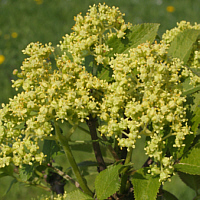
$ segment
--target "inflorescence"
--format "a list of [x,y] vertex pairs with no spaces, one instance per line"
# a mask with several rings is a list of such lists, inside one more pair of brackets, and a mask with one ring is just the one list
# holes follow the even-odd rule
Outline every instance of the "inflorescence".
[[[101,134],[117,138],[120,147],[134,148],[137,141],[144,134],[148,139],[145,149],[147,155],[154,161],[149,171],[152,175],[160,175],[160,181],[166,181],[173,173],[174,157],[167,157],[165,151],[167,138],[172,138],[173,147],[178,149],[184,146],[185,135],[191,134],[190,128],[187,123],[186,111],[183,105],[187,98],[182,95],[181,78],[191,77],[192,83],[199,84],[199,77],[195,76],[179,59],[169,57],[167,51],[172,40],[181,30],[193,28],[200,30],[200,25],[192,26],[188,23],[182,22],[174,29],[165,33],[161,42],[152,44],[147,42],[130,50],[128,54],[117,54],[113,57],[109,57],[110,48],[107,41],[114,36],[121,38],[125,36],[126,30],[131,28],[132,24],[125,24],[122,13],[115,7],[111,8],[104,4],[92,5],[84,18],[80,13],[75,18],[76,23],[71,34],[65,36],[59,46],[63,55],[55,58],[57,69],[52,71],[52,64],[49,58],[54,52],[54,48],[49,44],[32,43],[22,52],[30,57],[25,59],[21,68],[21,72],[13,71],[20,78],[13,82],[13,87],[17,89],[22,87],[23,91],[17,95],[6,105],[0,110],[0,168],[12,163],[17,166],[24,164],[32,165],[35,161],[41,163],[45,160],[45,156],[39,148],[38,141],[48,137],[52,137],[53,125],[52,120],[68,121],[71,125],[86,121],[91,114],[100,118],[103,123],[98,128]],[[99,65],[108,66],[113,70],[112,81],[101,80],[87,71],[84,63],[86,56],[93,56],[97,66]],[[200,67],[199,60],[199,42],[193,50],[189,64],[196,68]],[[122,138],[122,133],[127,136]],[[68,58],[71,53],[71,60]],[[129,132],[124,131],[129,128]]]

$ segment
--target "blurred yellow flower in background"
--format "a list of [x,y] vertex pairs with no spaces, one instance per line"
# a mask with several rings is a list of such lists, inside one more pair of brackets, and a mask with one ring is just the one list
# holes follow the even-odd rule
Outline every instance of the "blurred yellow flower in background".
[[170,13],[175,11],[175,7],[173,6],[167,6],[166,10],[168,11],[166,12],[170,12]]
[[43,2],[43,0],[35,0],[37,4],[42,4]]
[[19,35],[15,32],[12,32],[11,37],[13,38],[17,38],[18,36]]
[[4,62],[5,58],[3,55],[0,55],[0,64],[2,64]]

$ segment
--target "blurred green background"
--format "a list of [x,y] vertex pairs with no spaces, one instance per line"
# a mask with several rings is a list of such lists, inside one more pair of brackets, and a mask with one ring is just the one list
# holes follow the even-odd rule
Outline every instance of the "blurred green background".
[[[144,23],[160,23],[159,35],[161,36],[166,30],[175,27],[177,22],[183,20],[200,23],[200,0],[102,0],[49,0],[0,0],[0,105],[8,102],[8,98],[12,97],[16,93],[11,87],[11,80],[15,78],[12,74],[13,69],[19,69],[24,58],[24,56],[21,51],[31,42],[36,42],[38,41],[44,43],[52,42],[55,47],[65,34],[71,32],[71,29],[74,24],[74,16],[81,12],[85,14],[88,9],[89,5],[97,4],[104,2],[110,6],[118,6],[123,14],[125,12],[125,21],[133,24]],[[2,196],[9,186],[9,182],[13,180],[9,177],[6,177],[0,180],[0,199],[5,200],[11,199],[16,200],[21,199],[26,200],[41,194],[44,191],[31,187],[25,187],[21,184],[14,184],[12,191],[8,193],[4,198]],[[166,183],[164,188],[170,191],[182,200],[189,200],[193,198],[194,192],[185,185],[180,182],[179,178],[175,176],[170,183]],[[140,154],[142,147],[134,153],[134,161],[138,167],[144,162],[140,158]],[[172,187],[175,182],[176,187]],[[63,160],[63,158],[58,158],[58,159]],[[76,157],[79,159],[80,155]]]

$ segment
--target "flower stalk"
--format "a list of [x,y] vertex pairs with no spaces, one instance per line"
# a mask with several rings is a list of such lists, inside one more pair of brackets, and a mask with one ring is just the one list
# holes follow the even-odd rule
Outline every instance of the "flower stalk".
[[57,121],[55,119],[54,121],[56,136],[57,140],[59,141],[62,146],[66,156],[67,157],[70,164],[75,175],[77,180],[80,185],[80,186],[85,193],[91,196],[93,196],[93,194],[92,192],[87,185],[83,178],[77,165],[70,148],[69,147],[68,141],[66,139],[61,133],[60,128]]

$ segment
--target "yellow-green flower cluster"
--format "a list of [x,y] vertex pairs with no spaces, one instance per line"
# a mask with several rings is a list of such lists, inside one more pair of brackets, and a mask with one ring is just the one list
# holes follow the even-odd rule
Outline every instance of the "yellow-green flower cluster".
[[45,45],[45,46],[39,43],[32,43],[22,52],[30,56],[23,63],[20,74],[16,69],[14,72],[20,79],[13,81],[13,87],[17,88],[22,87],[23,91],[10,100],[9,104],[5,105],[1,105],[4,107],[0,110],[0,139],[1,143],[0,156],[0,168],[12,162],[17,166],[21,166],[23,164],[32,164],[32,162],[36,161],[41,163],[45,157],[39,148],[38,140],[52,135],[53,128],[52,123],[54,119],[63,121],[66,120],[73,124],[85,121],[90,114],[97,114],[99,111],[99,101],[96,94],[96,90],[101,93],[105,90],[107,83],[94,77],[86,71],[84,67],[69,60],[65,53],[61,57],[56,59],[57,70],[52,71],[51,67],[52,63],[48,59],[49,55],[55,51],[51,46],[51,44]]
[[[0,139],[1,143],[0,156],[0,168],[10,164],[11,161],[14,165],[19,166],[23,164],[27,164],[31,165],[35,161],[40,163],[44,160],[45,156],[39,149],[38,143],[38,139],[50,134],[52,130],[51,122],[48,121],[47,116],[43,115],[44,111],[42,109],[45,102],[45,94],[43,89],[40,84],[43,80],[47,80],[50,68],[50,64],[46,60],[50,53],[53,52],[53,48],[49,45],[43,46],[38,43],[31,43],[24,51],[24,53],[30,55],[30,58],[25,59],[21,68],[23,72],[19,73],[16,69],[13,74],[17,74],[20,79],[13,81],[13,86],[17,89],[21,86],[23,87],[24,91],[15,96],[10,101],[7,105],[2,105],[3,108],[0,111]],[[43,117],[41,120],[41,115]]]
[[61,49],[67,49],[71,53],[73,57],[73,61],[76,63],[82,63],[86,56],[93,55],[98,65],[99,64],[108,64],[110,59],[107,55],[110,50],[113,50],[106,44],[106,40],[111,37],[116,36],[119,38],[123,38],[126,33],[124,32],[132,25],[124,23],[123,15],[118,8],[113,6],[112,8],[104,4],[99,4],[98,6],[94,5],[89,7],[90,8],[84,17],[79,13],[75,19],[76,23],[73,28],[74,32],[69,35],[68,34],[64,37],[64,41],[60,45]]
[[[181,76],[182,78],[181,70],[185,69],[179,59],[172,59],[167,56],[168,45],[163,43],[157,44],[153,44],[145,43],[129,51],[130,55],[124,54],[117,55],[110,63],[113,70],[113,77],[115,81],[109,85],[101,106],[101,113],[100,118],[108,123],[99,128],[102,134],[113,135],[118,138],[119,144],[122,147],[134,148],[137,139],[141,137],[142,134],[149,136],[150,138],[145,149],[147,154],[157,163],[160,163],[160,166],[164,165],[163,170],[165,171],[159,171],[158,175],[165,172],[167,176],[161,175],[159,180],[164,181],[172,171],[171,169],[167,175],[165,168],[172,168],[162,163],[164,158],[166,160],[163,150],[165,146],[166,137],[175,136],[174,142],[173,146],[178,148],[185,145],[183,143],[186,134],[191,134],[185,118],[186,113],[183,104],[186,100],[182,95],[181,89],[179,85]],[[121,135],[122,131],[128,138],[122,138]],[[169,132],[165,131],[165,126],[169,126]],[[125,132],[128,127],[129,133]]]
[[[171,43],[173,40],[179,33],[189,29],[200,30],[200,24],[195,23],[194,25],[191,25],[190,22],[182,21],[179,23],[177,23],[177,27],[174,28],[170,30],[167,30],[166,33],[163,34],[162,39],[166,44],[171,44]],[[191,52],[190,57],[186,65],[193,69],[200,69],[200,42],[199,37],[196,42],[193,45],[192,51]],[[200,77],[194,74],[191,70],[187,69],[185,69],[187,74],[190,74],[190,84],[191,84],[195,85],[200,83]]]
[[[184,146],[184,139],[190,132],[185,116],[186,112],[182,104],[187,100],[182,94],[180,83],[181,78],[190,76],[194,77],[178,58],[169,58],[167,52],[172,38],[181,31],[190,26],[182,21],[178,27],[164,35],[162,43],[156,44],[144,43],[130,50],[128,54],[117,54],[110,58],[108,54],[112,49],[106,43],[108,39],[112,37],[123,38],[131,25],[125,24],[122,13],[117,8],[99,4],[91,6],[85,17],[80,14],[75,18],[76,23],[73,28],[74,32],[64,37],[64,41],[59,45],[63,55],[55,58],[57,68],[52,71],[52,64],[49,58],[54,52],[54,48],[49,44],[32,43],[22,52],[30,57],[25,59],[21,68],[21,72],[13,71],[20,78],[12,83],[15,89],[22,87],[23,91],[10,100],[0,111],[0,168],[13,163],[17,166],[37,162],[41,163],[45,158],[38,145],[39,141],[47,137],[52,137],[53,125],[54,120],[67,121],[73,125],[88,120],[90,115],[98,116],[104,122],[99,128],[100,133],[109,136],[113,135],[117,138],[120,147],[134,148],[137,140],[142,135],[147,135],[149,139],[145,148],[146,154],[154,160],[150,173],[160,175],[160,181],[168,180],[173,172],[174,157],[167,158],[165,154],[166,140],[171,136],[173,145],[177,149]],[[88,55],[92,56],[97,64],[109,65],[113,71],[113,80],[109,83],[94,76],[83,66],[84,60]],[[193,62],[198,68],[199,64],[199,50],[194,56]],[[70,52],[73,59],[68,58]],[[127,137],[122,137],[123,132]]]
[[[67,200],[67,193],[66,192],[62,195],[58,195],[55,197],[53,197],[53,200]],[[42,196],[35,198],[37,199],[33,198],[32,200],[52,200],[52,197],[50,197],[46,195],[42,195]]]

